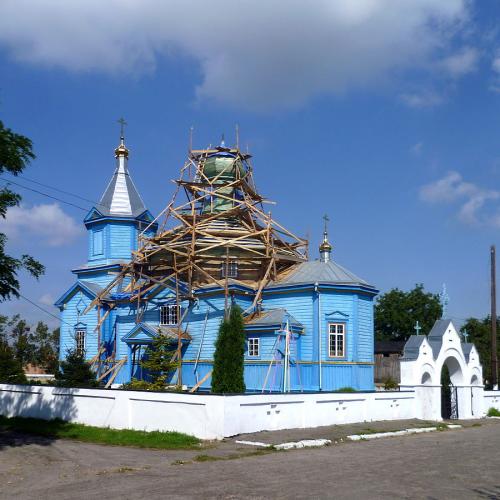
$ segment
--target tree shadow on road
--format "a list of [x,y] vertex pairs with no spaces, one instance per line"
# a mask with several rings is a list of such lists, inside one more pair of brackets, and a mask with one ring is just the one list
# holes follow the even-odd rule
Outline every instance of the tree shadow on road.
[[[13,447],[34,444],[45,446],[50,445],[57,437],[57,429],[64,425],[64,421],[70,421],[77,416],[77,411],[72,390],[53,387],[46,387],[17,385],[15,386],[3,386],[0,391],[0,431],[0,450],[6,447]],[[38,419],[51,421],[42,426]]]
[[480,498],[484,498],[492,500],[496,500],[500,499],[500,486],[497,485],[490,488],[476,488],[471,490]]

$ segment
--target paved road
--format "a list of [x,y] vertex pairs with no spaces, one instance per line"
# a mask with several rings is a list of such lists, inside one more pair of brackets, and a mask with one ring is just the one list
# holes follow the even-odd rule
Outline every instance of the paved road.
[[[197,452],[177,451],[157,451],[83,444],[69,441],[48,441],[20,436],[4,436],[0,444],[0,498],[33,499],[138,499],[211,497],[224,498],[424,498],[429,499],[500,498],[500,421],[482,420],[480,425],[463,429],[353,443],[347,443],[316,449],[269,453],[265,455],[204,462],[190,461]],[[216,456],[225,445],[215,450],[202,452]]]

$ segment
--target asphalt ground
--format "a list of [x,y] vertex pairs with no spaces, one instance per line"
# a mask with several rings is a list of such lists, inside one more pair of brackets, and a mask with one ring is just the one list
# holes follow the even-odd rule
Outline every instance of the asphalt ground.
[[419,422],[383,422],[264,433],[237,438],[277,444],[289,440],[325,438],[338,442],[322,448],[281,451],[264,450],[238,445],[233,438],[219,443],[205,445],[199,450],[155,450],[87,444],[66,440],[51,440],[14,433],[0,433],[0,499],[95,499],[223,498],[406,498],[445,499],[477,498],[500,499],[500,420],[485,420],[464,423],[464,428],[358,442],[345,442],[344,437],[348,434],[365,431],[370,432],[418,426]]

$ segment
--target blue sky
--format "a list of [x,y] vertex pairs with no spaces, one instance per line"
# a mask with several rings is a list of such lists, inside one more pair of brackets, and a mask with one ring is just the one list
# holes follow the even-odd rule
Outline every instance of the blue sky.
[[[119,137],[118,117],[126,117],[131,174],[151,212],[158,213],[171,198],[173,183],[186,155],[189,127],[194,125],[194,145],[199,148],[220,140],[221,132],[232,143],[235,123],[239,123],[241,143],[253,152],[256,183],[263,194],[279,203],[271,208],[276,219],[298,234],[310,234],[314,257],[321,234],[323,213],[328,213],[335,260],[385,291],[393,287],[407,289],[420,282],[437,293],[445,281],[450,297],[450,315],[456,318],[488,314],[489,245],[498,243],[500,224],[500,34],[495,23],[500,13],[497,1],[465,2],[459,0],[298,2],[269,1],[264,4],[246,1],[108,1],[4,0],[0,5],[0,117],[6,125],[33,139],[37,159],[17,181],[88,209],[91,203],[30,183],[35,180],[97,202],[114,170],[113,151]],[[22,208],[10,212],[0,228],[10,236],[9,249],[14,254],[30,253],[47,265],[46,275],[38,282],[22,276],[22,294],[57,315],[51,304],[74,281],[70,270],[86,260],[86,236],[82,221],[85,211],[20,188],[23,198]],[[20,312],[31,319],[52,320],[24,300],[0,304],[2,314]]]

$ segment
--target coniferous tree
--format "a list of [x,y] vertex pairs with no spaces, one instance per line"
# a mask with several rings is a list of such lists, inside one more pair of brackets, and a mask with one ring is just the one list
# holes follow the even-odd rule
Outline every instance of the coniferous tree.
[[229,318],[223,320],[219,329],[218,337],[215,345],[214,362],[214,367],[212,375],[212,392],[219,393],[243,393],[246,389],[244,381],[244,358],[245,344],[244,323],[241,309],[237,306],[233,305],[230,311]]
[[172,361],[172,358],[175,352],[171,339],[164,335],[158,335],[147,348],[144,354],[144,358],[140,362],[140,367],[147,371],[151,380],[142,380],[134,378],[129,382],[121,386],[122,389],[129,390],[137,390],[164,391],[166,388],[166,384],[173,371],[179,366],[178,362]]
[[0,339],[0,383],[16,384],[27,383],[26,377],[24,373],[22,365],[20,361],[16,359],[13,351],[5,340]]
[[142,368],[148,371],[151,376],[151,390],[160,390],[164,388],[169,377],[178,366],[178,362],[172,362],[172,358],[175,351],[172,348],[172,340],[166,336],[159,334],[153,341],[151,345],[146,349],[144,358],[140,363]]
[[94,387],[98,386],[95,374],[92,370],[90,364],[85,359],[84,353],[79,352],[75,349],[71,350],[68,350],[67,357],[60,364],[60,371],[56,372],[55,377],[57,385],[64,387],[78,387],[82,388],[89,387]]

